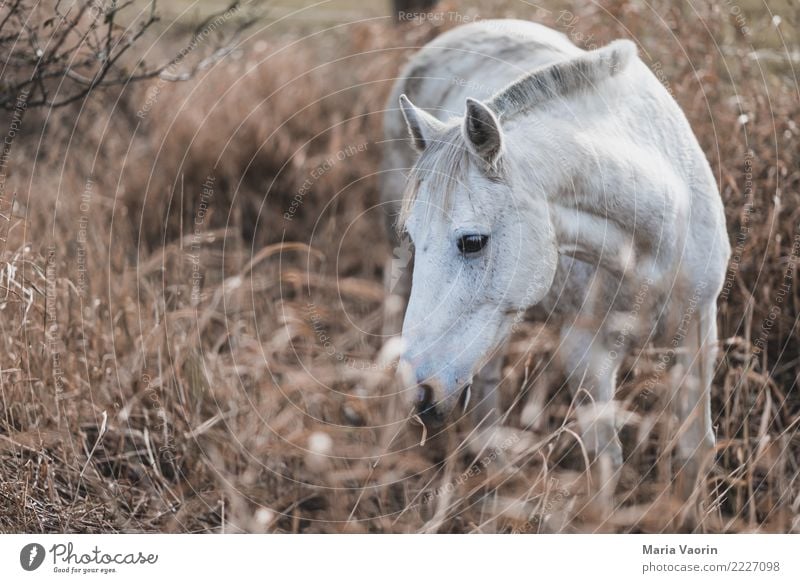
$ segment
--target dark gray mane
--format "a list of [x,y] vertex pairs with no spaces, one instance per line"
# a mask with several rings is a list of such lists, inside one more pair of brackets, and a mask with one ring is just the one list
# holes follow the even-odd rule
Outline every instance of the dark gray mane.
[[563,97],[581,90],[590,90],[603,80],[613,76],[624,69],[628,63],[636,54],[636,45],[631,41],[623,39],[615,41],[604,47],[565,61],[558,62],[534,71],[517,80],[493,96],[486,104],[501,117],[506,119],[542,103],[557,97]]

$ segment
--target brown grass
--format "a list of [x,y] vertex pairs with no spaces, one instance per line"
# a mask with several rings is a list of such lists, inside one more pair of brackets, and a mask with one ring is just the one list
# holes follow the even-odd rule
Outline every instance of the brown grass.
[[[662,1],[649,13],[638,3],[615,0],[602,8],[569,6],[578,20],[565,29],[557,11],[536,13],[513,1],[495,13],[535,19],[600,43],[622,36],[635,38],[684,108],[718,176],[735,255],[720,306],[722,349],[713,392],[719,458],[686,507],[670,495],[669,419],[662,414],[666,381],[641,364],[627,373],[619,397],[629,420],[622,434],[627,461],[616,493],[589,490],[582,457],[575,450],[575,417],[558,374],[544,369],[555,348],[547,330],[529,323],[514,337],[502,391],[508,426],[490,445],[462,426],[419,447],[419,428],[406,422],[392,368],[380,353],[384,260],[389,254],[377,190],[381,111],[391,79],[412,50],[447,26],[359,23],[300,39],[292,30],[264,30],[238,53],[189,83],[163,86],[142,121],[137,117],[155,84],[93,97],[83,108],[25,115],[23,136],[14,143],[3,211],[6,215],[16,191],[15,213],[3,226],[0,379],[0,532],[204,531],[291,532],[525,532],[800,531],[800,424],[797,259],[800,248],[799,103],[793,66],[787,59],[753,59],[751,43],[775,45],[775,35],[798,26],[798,13],[785,12],[777,31],[763,12],[745,12],[751,35],[746,37],[725,3],[695,13]],[[297,192],[304,193],[290,220],[284,219]],[[327,158],[350,151],[315,178]],[[203,198],[203,186],[211,174],[213,195]],[[784,39],[790,52],[798,39]]]

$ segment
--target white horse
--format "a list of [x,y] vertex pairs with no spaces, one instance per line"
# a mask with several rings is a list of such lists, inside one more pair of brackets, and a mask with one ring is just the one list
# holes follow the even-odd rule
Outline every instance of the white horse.
[[596,458],[605,453],[616,468],[623,462],[612,407],[617,372],[626,354],[651,342],[665,347],[676,390],[670,397],[680,426],[677,451],[684,462],[696,466],[709,456],[715,442],[709,400],[716,351],[716,299],[724,280],[730,251],[722,205],[711,169],[686,119],[669,92],[638,57],[634,42],[621,39],[595,51],[582,51],[561,34],[541,25],[517,20],[493,20],[461,26],[435,39],[412,58],[394,87],[385,118],[386,147],[382,177],[383,202],[390,208],[390,232],[396,241],[407,234],[413,243],[413,267],[392,284],[387,327],[403,315],[404,359],[415,375],[414,403],[426,425],[444,421],[471,401],[480,418],[494,410],[504,345],[514,325],[529,307],[560,327],[559,357],[582,411],[584,443]]

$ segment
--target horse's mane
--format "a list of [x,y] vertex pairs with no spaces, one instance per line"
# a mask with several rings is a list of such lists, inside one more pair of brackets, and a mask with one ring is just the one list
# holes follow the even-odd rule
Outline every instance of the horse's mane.
[[490,98],[487,104],[499,117],[506,119],[557,97],[564,97],[582,90],[590,90],[603,80],[611,77],[622,71],[636,54],[636,46],[632,41],[621,39],[612,42],[604,47],[567,60],[548,65],[533,71],[516,80]]
[[[602,48],[537,69],[519,78],[490,98],[485,104],[496,113],[501,122],[556,98],[563,98],[583,90],[592,90],[600,82],[613,76],[622,71],[636,54],[636,44],[625,39],[614,41]],[[467,147],[462,134],[460,120],[449,122],[441,133],[427,143],[410,173],[397,226],[402,229],[416,199],[422,179],[430,181],[430,188],[441,195],[441,207],[446,210],[449,205],[450,194],[475,161]]]
[[[428,182],[428,187],[441,195],[441,208],[446,211],[449,207],[450,195],[462,177],[467,174],[473,157],[468,150],[461,132],[461,124],[450,123],[436,138],[428,141],[425,148],[410,171],[407,181],[397,225],[399,229],[403,229],[419,190],[423,178]],[[431,201],[426,210],[428,216],[432,206],[438,202]]]

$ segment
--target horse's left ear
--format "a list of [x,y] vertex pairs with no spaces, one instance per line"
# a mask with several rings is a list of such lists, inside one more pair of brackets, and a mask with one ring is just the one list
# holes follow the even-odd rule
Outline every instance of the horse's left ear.
[[466,103],[466,112],[463,129],[466,140],[472,152],[487,162],[490,166],[494,166],[502,151],[502,134],[499,121],[490,108],[478,100],[467,98]]
[[443,131],[444,124],[433,116],[418,108],[412,103],[404,93],[399,98],[400,107],[407,124],[410,135],[412,139],[412,145],[420,154],[427,147],[432,140],[435,140],[437,135]]

